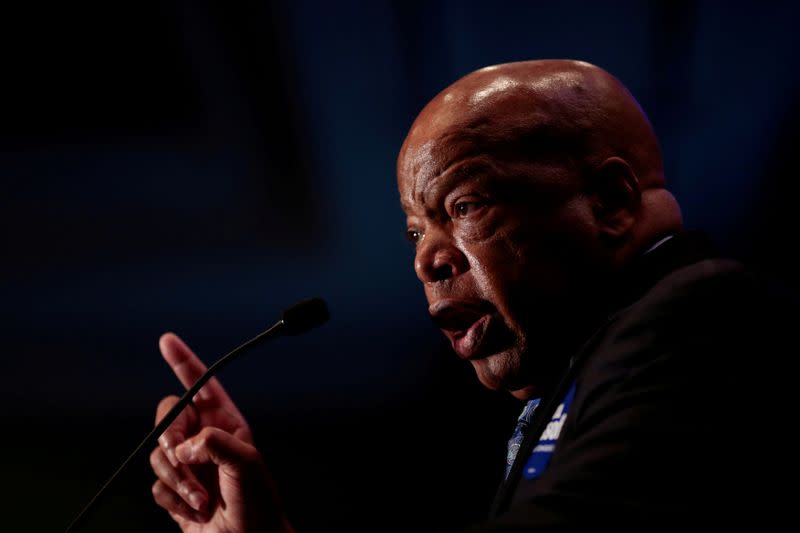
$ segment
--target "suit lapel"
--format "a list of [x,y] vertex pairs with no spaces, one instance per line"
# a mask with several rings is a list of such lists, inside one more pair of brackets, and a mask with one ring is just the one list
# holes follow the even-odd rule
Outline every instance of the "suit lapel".
[[490,517],[495,517],[507,509],[520,479],[521,473],[532,451],[559,404],[566,394],[576,377],[583,358],[592,351],[593,346],[602,337],[601,333],[613,322],[619,312],[639,298],[660,279],[674,270],[715,255],[714,250],[707,238],[699,232],[685,232],[674,237],[657,248],[641,257],[621,273],[616,284],[616,293],[611,299],[611,305],[605,321],[597,328],[573,357],[570,365],[556,388],[540,405],[534,414],[529,431],[523,440],[510,471],[497,490],[490,512]]

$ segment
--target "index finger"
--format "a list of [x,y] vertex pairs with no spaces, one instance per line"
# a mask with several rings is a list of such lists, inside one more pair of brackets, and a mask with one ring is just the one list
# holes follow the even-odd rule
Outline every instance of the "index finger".
[[[198,417],[193,406],[189,404],[174,420],[158,439],[159,443],[171,464],[176,468],[180,464],[174,454],[174,448],[188,437],[197,432],[197,428]],[[160,401],[157,408],[155,421],[156,425],[168,414],[179,400],[178,396],[168,396]]]
[[[171,432],[175,432],[183,436],[188,436],[198,431],[193,429],[198,425],[198,416],[193,405],[189,403],[177,416],[174,421],[170,424],[165,433]],[[163,398],[157,406],[155,422],[156,426],[164,418],[179,401],[178,397],[173,395]]]
[[[169,332],[162,335],[159,340],[159,347],[163,357],[185,388],[190,388],[207,370],[206,366],[188,346],[174,333]],[[214,400],[220,403],[231,402],[223,387],[216,378],[212,378],[198,391],[198,395],[203,401]]]

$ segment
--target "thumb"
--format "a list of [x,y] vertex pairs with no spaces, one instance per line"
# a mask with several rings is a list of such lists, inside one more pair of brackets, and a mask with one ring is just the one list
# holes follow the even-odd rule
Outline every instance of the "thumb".
[[257,449],[252,445],[219,428],[213,427],[206,427],[196,435],[186,440],[175,448],[176,457],[181,462],[187,464],[205,464],[212,463],[216,465],[224,472],[234,478],[241,478],[243,471],[252,472],[254,465],[263,468],[263,462]]
[[[277,531],[289,533],[294,531],[286,515],[281,499],[258,450],[252,445],[217,427],[206,427],[195,436],[187,440],[176,448],[176,455],[181,462],[188,464],[215,464],[220,474],[220,493],[224,502],[242,524],[248,524],[248,531]],[[228,478],[223,481],[223,475]]]

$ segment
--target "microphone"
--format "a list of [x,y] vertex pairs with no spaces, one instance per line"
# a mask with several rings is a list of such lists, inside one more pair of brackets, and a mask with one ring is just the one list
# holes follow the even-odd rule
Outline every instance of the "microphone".
[[320,298],[311,298],[302,301],[290,307],[283,312],[281,322],[283,325],[284,330],[283,334],[294,336],[299,335],[323,324],[329,319],[330,315],[326,304],[324,300]]
[[76,531],[91,510],[114,480],[139,453],[152,447],[158,439],[200,390],[218,371],[247,350],[265,341],[281,336],[294,336],[302,334],[325,323],[330,317],[326,302],[320,298],[308,298],[286,309],[279,321],[261,333],[237,347],[216,361],[185,393],[112,475],[66,529],[65,533]]

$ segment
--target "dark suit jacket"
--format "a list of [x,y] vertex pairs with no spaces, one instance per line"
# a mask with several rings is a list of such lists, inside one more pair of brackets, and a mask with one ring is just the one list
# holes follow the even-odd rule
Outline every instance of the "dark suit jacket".
[[[648,531],[707,526],[715,530],[753,526],[767,531],[787,509],[788,493],[773,481],[783,475],[792,485],[785,419],[794,416],[787,362],[798,357],[798,349],[787,341],[796,315],[793,308],[734,262],[715,258],[706,240],[697,234],[685,232],[640,259],[626,274],[609,318],[585,344],[559,389],[537,412],[507,482],[501,486],[490,519],[474,531],[539,531],[576,530],[580,526]],[[528,481],[520,477],[520,470],[558,403],[574,379],[578,388],[547,470],[539,479]]]

